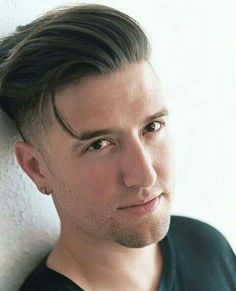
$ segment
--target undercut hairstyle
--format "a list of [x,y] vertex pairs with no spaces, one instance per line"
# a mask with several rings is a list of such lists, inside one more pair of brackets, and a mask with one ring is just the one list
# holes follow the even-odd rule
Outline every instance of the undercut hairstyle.
[[0,43],[0,105],[3,110],[15,123],[24,140],[32,144],[38,143],[43,129],[47,132],[53,117],[57,120],[64,130],[75,138],[76,134],[56,106],[55,97],[58,91],[73,83],[78,83],[83,78],[98,74],[109,74],[128,64],[139,63],[143,61],[149,61],[151,51],[150,44],[146,35],[138,23],[129,16],[115,9],[106,6],[94,4],[84,4],[59,8],[48,13],[27,25],[18,27],[14,33],[2,39]]

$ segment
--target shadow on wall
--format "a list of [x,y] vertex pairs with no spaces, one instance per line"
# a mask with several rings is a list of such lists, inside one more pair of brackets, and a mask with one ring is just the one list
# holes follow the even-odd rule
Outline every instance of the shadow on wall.
[[50,197],[40,194],[34,185],[18,166],[14,153],[14,143],[20,138],[13,123],[4,113],[0,112],[0,251],[1,255],[0,268],[0,290],[9,291],[17,290],[25,278],[36,265],[50,250],[58,237],[59,229],[59,220]]

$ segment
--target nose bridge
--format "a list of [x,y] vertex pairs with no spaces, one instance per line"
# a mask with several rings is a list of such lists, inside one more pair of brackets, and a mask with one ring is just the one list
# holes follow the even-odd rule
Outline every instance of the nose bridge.
[[151,153],[148,149],[147,145],[144,144],[140,138],[133,137],[131,142],[130,140],[127,146],[126,144],[126,149],[124,150],[122,159],[123,165],[123,179],[126,186],[130,187],[134,186],[143,187],[148,187],[153,186],[156,180],[156,172],[153,166],[153,159]]

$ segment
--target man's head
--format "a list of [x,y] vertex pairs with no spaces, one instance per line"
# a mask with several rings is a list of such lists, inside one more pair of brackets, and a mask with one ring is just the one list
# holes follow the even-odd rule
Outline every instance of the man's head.
[[69,128],[57,110],[54,100],[56,93],[62,88],[74,82],[78,83],[83,77],[100,74],[108,74],[129,63],[135,63],[149,59],[150,47],[147,38],[136,22],[126,15],[114,9],[103,6],[90,4],[55,10],[25,26],[19,27],[15,33],[2,40],[0,51],[0,103],[4,111],[14,120],[24,139],[34,144],[42,141],[41,134],[49,128],[50,119],[56,117],[63,127],[73,135],[73,129]]
[[110,8],[94,5],[83,5],[48,14],[30,25],[19,29],[17,33],[4,41],[2,46],[1,88],[0,101],[3,108],[15,121],[25,140],[16,144],[16,156],[22,168],[31,178],[38,188],[47,188],[47,192],[53,192],[53,198],[61,220],[63,233],[68,237],[73,233],[79,234],[82,240],[93,242],[117,243],[129,247],[142,247],[158,241],[163,238],[168,229],[170,217],[170,204],[173,180],[172,154],[169,139],[166,105],[157,76],[148,62],[150,54],[149,44],[145,35],[135,21],[122,13]]

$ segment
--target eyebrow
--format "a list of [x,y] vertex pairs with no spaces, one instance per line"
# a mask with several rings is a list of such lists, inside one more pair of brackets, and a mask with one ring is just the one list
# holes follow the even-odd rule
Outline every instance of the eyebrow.
[[[97,137],[104,135],[112,134],[117,133],[115,134],[120,134],[124,131],[123,130],[115,127],[110,129],[91,130],[85,131],[77,137],[76,140],[80,141],[84,141]],[[170,113],[168,111],[165,107],[163,108],[157,112],[145,119],[144,123],[147,123],[152,121],[155,119],[166,116]]]

